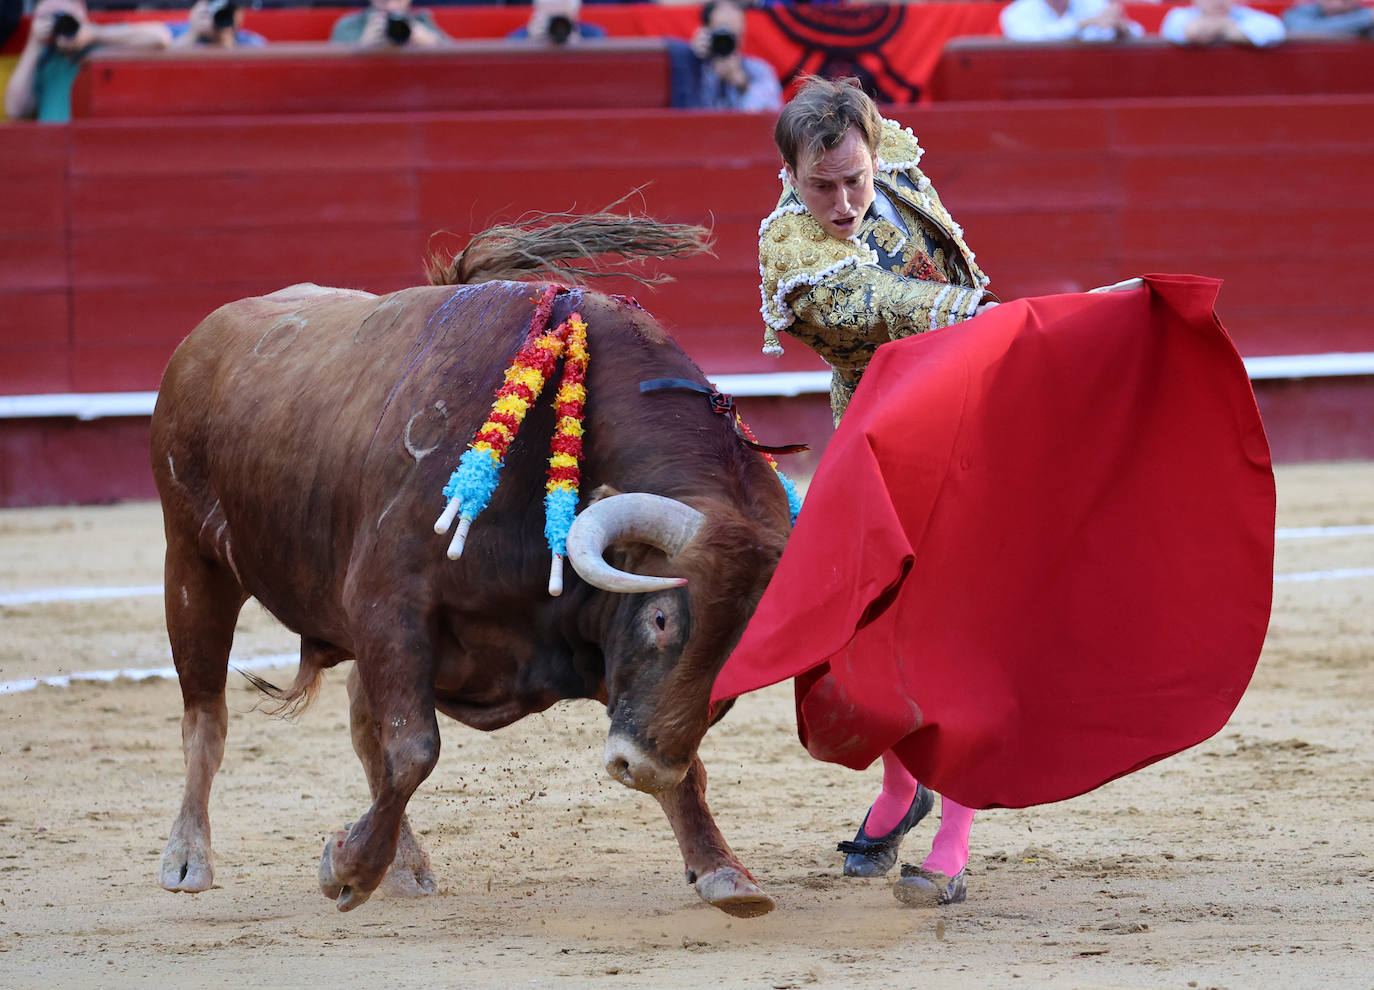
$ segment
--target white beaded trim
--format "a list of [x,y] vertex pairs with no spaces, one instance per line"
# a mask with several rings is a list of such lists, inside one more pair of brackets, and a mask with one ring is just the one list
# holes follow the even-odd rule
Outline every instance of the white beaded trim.
[[775,330],[785,330],[795,320],[795,315],[786,301],[786,296],[799,285],[815,285],[824,279],[849,267],[870,264],[876,265],[878,260],[875,252],[869,251],[869,258],[854,255],[848,256],[823,269],[813,273],[803,273],[789,279],[780,279],[771,301],[779,313],[776,319],[770,316],[766,291],[762,282],[760,288],[763,303],[760,310],[766,324]]
[[778,207],[761,221],[758,233],[761,248],[764,235],[768,226],[775,220],[783,216],[793,214],[802,214],[807,212],[806,207],[800,203],[784,204]]
[[879,158],[877,164],[878,171],[904,171],[918,166],[924,152],[910,127],[903,127],[895,120],[883,118],[884,125],[890,125],[911,138],[912,143],[915,147],[915,158],[894,162],[888,162]]
[[946,285],[936,296],[931,306],[929,323],[929,327],[931,331],[939,329],[939,325],[937,315],[943,300],[954,290],[954,286],[950,285]]

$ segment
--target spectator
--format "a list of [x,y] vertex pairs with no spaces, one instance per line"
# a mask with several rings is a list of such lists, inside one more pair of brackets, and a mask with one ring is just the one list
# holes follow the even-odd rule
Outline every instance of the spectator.
[[233,0],[197,0],[188,11],[188,20],[183,22],[171,22],[167,25],[171,34],[173,47],[190,48],[201,46],[226,48],[263,46],[267,39],[258,33],[242,29],[244,9]]
[[333,26],[329,41],[369,48],[388,46],[434,47],[451,40],[438,26],[427,11],[412,8],[410,0],[369,0],[369,5],[362,10],[342,17]]
[[163,50],[171,43],[167,25],[156,21],[113,24],[101,24],[90,20],[84,0],[40,0],[34,11],[28,39],[8,81],[5,93],[5,111],[10,118],[34,118],[46,122],[68,122],[71,118],[71,89],[82,61],[91,52],[99,48]]
[[745,27],[745,6],[735,0],[712,0],[701,7],[701,24],[690,43],[669,43],[673,67],[673,107],[683,107],[753,111],[778,110],[781,105],[781,87],[773,67],[763,59],[743,54]]
[[1109,42],[1141,37],[1145,31],[1141,25],[1127,17],[1121,4],[1115,0],[1015,0],[1000,12],[999,21],[1003,36],[1010,40],[1034,42],[1079,40],[1089,42]]
[[1284,24],[1278,17],[1225,0],[1194,0],[1193,5],[1176,7],[1167,12],[1160,29],[1160,36],[1178,45],[1206,45],[1224,43],[1262,47],[1272,46],[1285,40]]
[[24,0],[0,0],[0,46],[4,45],[14,33],[22,21],[24,10]]
[[1289,34],[1314,37],[1335,38],[1363,36],[1374,39],[1374,9],[1362,5],[1359,0],[1315,0],[1315,2],[1297,2],[1284,11],[1283,20]]
[[522,40],[526,39],[548,44],[575,43],[582,40],[604,38],[608,35],[604,28],[597,25],[581,21],[579,17],[581,0],[533,0],[530,19],[526,25],[511,32],[506,36],[511,39]]

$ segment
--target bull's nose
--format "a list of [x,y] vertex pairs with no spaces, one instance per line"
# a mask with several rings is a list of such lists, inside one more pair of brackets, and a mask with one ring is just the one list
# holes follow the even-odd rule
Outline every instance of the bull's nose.
[[628,787],[654,794],[676,784],[684,777],[686,768],[675,768],[667,765],[645,751],[632,740],[613,733],[607,740],[604,761],[606,771],[611,778]]

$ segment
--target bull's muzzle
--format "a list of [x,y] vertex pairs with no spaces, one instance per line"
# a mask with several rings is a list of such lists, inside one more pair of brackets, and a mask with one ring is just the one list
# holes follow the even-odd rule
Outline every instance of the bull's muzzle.
[[605,751],[604,765],[609,776],[628,787],[649,793],[656,793],[678,784],[686,774],[687,764],[677,767],[667,765],[647,752],[632,739],[619,733],[612,733],[607,740]]

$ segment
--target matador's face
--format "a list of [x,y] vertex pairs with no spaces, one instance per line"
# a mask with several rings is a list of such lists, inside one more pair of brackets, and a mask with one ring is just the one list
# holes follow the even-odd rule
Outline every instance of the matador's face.
[[796,172],[788,168],[788,179],[796,189],[807,209],[830,235],[843,240],[855,236],[864,215],[874,200],[874,176],[876,169],[876,155],[868,146],[857,128],[851,127],[841,142],[810,162],[799,162]]

